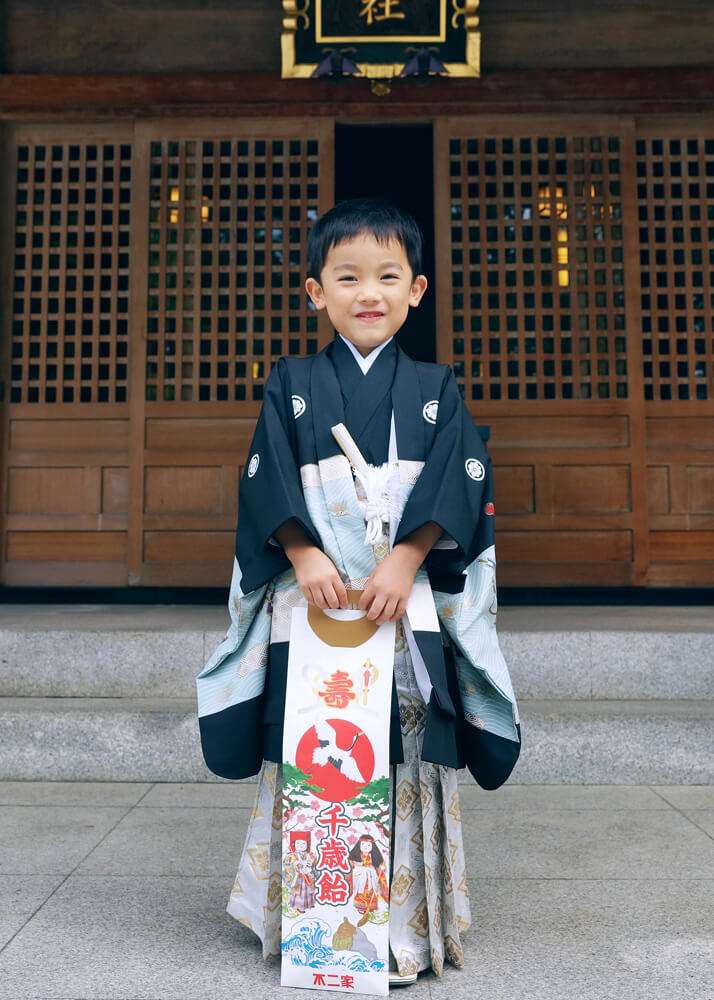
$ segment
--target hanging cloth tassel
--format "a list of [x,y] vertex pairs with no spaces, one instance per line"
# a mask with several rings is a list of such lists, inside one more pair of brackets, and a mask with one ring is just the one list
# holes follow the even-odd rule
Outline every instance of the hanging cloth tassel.
[[355,469],[355,476],[363,488],[366,498],[366,504],[364,514],[366,522],[365,544],[376,545],[382,537],[382,522],[390,523],[391,499],[389,489],[389,482],[393,473],[388,463],[378,466],[374,466],[367,464],[364,470]]
[[373,545],[378,543],[382,536],[382,523],[390,524],[390,519],[395,507],[395,501],[390,488],[390,481],[395,472],[388,461],[377,467],[366,462],[345,425],[341,423],[331,428],[333,435],[351,464],[355,475],[365,493],[366,503],[364,514],[366,522],[365,544]]

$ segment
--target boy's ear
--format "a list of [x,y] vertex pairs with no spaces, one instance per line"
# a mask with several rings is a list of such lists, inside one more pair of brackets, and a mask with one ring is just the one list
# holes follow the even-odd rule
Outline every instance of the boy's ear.
[[416,307],[419,303],[428,285],[428,280],[424,274],[417,274],[413,280],[410,291],[409,302],[410,306]]
[[305,280],[305,288],[313,303],[317,309],[324,308],[326,304],[322,287],[316,279],[310,277]]

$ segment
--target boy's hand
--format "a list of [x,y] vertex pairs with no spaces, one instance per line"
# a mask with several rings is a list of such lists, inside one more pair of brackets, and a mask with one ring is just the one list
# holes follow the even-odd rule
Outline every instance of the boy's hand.
[[332,560],[310,541],[306,533],[295,519],[291,518],[283,523],[274,533],[292,563],[301,592],[308,602],[322,608],[347,608],[348,604],[347,591]]
[[357,606],[362,610],[367,610],[367,617],[380,625],[388,621],[396,621],[402,617],[405,612],[417,569],[420,564],[412,548],[397,544],[383,561],[379,563],[368,579]]
[[290,557],[294,567],[297,581],[301,591],[308,602],[322,608],[347,608],[348,601],[346,588],[332,560],[316,546],[306,546],[296,551],[292,551]]

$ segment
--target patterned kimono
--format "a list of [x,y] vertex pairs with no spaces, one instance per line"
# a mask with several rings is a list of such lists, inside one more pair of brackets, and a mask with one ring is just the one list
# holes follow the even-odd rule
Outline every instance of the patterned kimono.
[[[291,609],[306,603],[289,562],[273,534],[287,518],[295,518],[315,544],[330,556],[348,589],[361,590],[373,569],[403,537],[430,520],[445,531],[417,572],[405,615],[397,622],[390,732],[392,834],[389,929],[392,962],[402,975],[430,967],[440,976],[445,957],[459,967],[464,959],[461,935],[471,922],[456,772],[466,765],[482,788],[498,789],[509,777],[521,749],[521,727],[510,677],[498,643],[491,463],[482,438],[464,406],[449,366],[413,363],[392,340],[381,347],[366,375],[339,335],[319,354],[306,358],[283,358],[272,370],[241,485],[236,554],[229,603],[232,625],[197,678],[198,714],[204,760],[213,772],[233,779],[259,773],[255,801],[227,911],[261,937],[264,956],[279,953],[281,934],[281,779],[282,739]],[[380,496],[372,495],[336,442],[330,428],[345,425],[367,463],[389,472],[389,485]]]

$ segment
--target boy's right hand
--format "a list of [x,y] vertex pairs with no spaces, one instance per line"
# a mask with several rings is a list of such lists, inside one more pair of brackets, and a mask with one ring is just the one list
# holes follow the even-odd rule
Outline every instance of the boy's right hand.
[[316,605],[321,608],[347,608],[348,602],[346,589],[332,560],[320,549],[312,543],[300,525],[294,518],[290,518],[279,526],[273,534],[284,549],[295,570],[296,578],[302,592],[308,603]]
[[346,588],[332,560],[316,546],[307,546],[291,551],[290,557],[294,567],[297,581],[301,591],[308,602],[322,608],[347,608],[348,601]]

